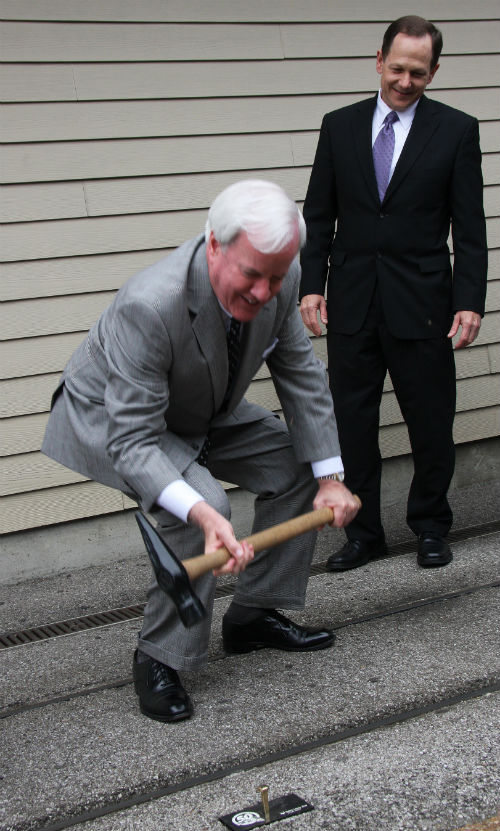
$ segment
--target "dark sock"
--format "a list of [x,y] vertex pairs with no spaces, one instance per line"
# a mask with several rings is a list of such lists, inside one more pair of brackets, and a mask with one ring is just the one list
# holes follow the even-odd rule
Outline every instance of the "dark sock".
[[272,610],[255,607],[243,606],[233,601],[225,614],[226,618],[235,623],[246,624],[251,622],[266,614]]
[[144,662],[150,660],[150,656],[149,656],[139,650],[137,652],[137,663],[139,664]]

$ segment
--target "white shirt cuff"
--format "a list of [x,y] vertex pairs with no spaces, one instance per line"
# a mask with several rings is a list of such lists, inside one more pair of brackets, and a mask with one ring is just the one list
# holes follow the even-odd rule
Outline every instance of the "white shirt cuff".
[[344,471],[341,455],[334,457],[330,457],[326,459],[317,461],[311,463],[314,478],[318,478],[322,476],[326,476],[335,473],[340,473]]
[[205,499],[183,480],[176,480],[164,488],[158,497],[156,501],[161,507],[173,514],[187,524],[187,518],[190,511],[194,504]]

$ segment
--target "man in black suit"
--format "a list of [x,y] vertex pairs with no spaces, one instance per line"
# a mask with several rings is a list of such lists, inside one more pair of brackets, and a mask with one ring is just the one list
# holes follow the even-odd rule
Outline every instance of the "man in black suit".
[[[317,316],[326,325],[330,379],[348,488],[361,497],[363,507],[346,530],[347,543],[328,560],[331,571],[358,567],[386,550],[380,511],[381,458],[378,441],[379,409],[385,375],[388,370],[409,432],[415,470],[408,499],[407,524],[418,537],[418,563],[422,566],[444,566],[453,558],[445,538],[453,522],[447,494],[454,468],[453,422],[455,410],[456,386],[452,338],[458,335],[456,350],[471,344],[477,336],[484,311],[487,259],[478,120],[426,97],[424,91],[436,73],[442,45],[441,32],[421,17],[405,16],[390,24],[375,64],[382,81],[378,96],[330,113],[324,117],[304,208],[308,240],[302,254],[301,311],[304,323],[317,336],[321,331]],[[453,274],[447,241],[451,224],[454,256]]]

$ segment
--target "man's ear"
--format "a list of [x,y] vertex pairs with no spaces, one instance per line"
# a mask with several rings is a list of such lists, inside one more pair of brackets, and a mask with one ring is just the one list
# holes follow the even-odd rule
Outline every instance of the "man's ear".
[[213,231],[211,231],[207,245],[207,246],[211,253],[215,253],[219,245],[219,244],[214,235]]
[[376,70],[378,74],[382,74],[383,60],[382,50],[378,50],[377,52],[376,61]]
[[207,243],[207,258],[214,259],[220,251],[221,247],[219,241],[216,239],[213,230],[210,233],[209,239]]
[[439,63],[431,70],[430,75],[430,77],[427,85],[429,85],[432,81],[436,73],[439,68]]
[[209,239],[206,245],[206,255],[207,263],[209,268],[209,272],[217,267],[218,260],[222,250],[222,247],[220,243],[216,238],[212,230],[210,233]]

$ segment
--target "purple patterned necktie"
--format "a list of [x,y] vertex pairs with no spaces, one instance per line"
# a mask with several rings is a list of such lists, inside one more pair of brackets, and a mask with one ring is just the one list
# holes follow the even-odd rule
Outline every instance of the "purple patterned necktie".
[[382,127],[379,132],[373,146],[373,158],[380,200],[382,203],[388,185],[395,143],[395,137],[393,125],[396,120],[398,120],[398,116],[395,111],[391,111],[385,118]]

